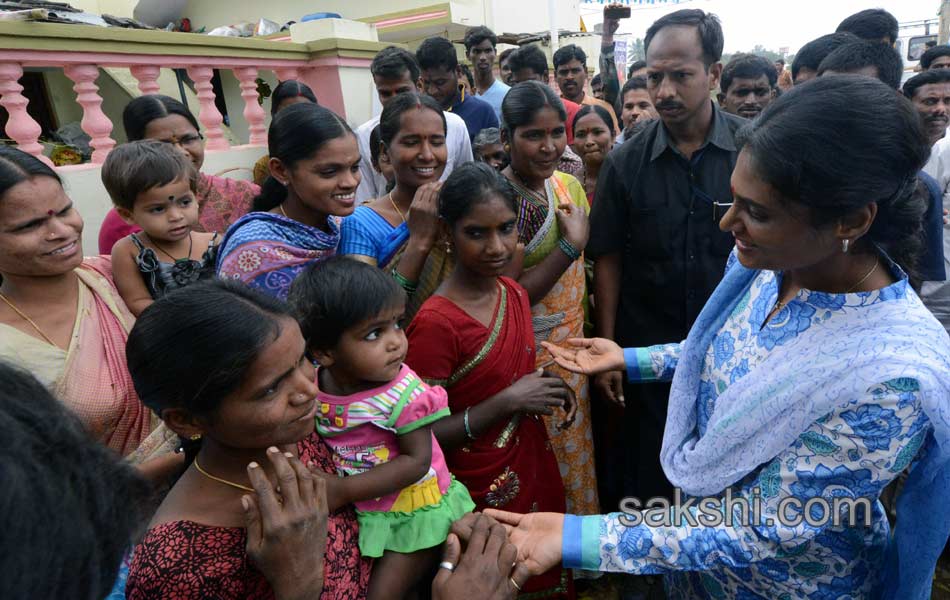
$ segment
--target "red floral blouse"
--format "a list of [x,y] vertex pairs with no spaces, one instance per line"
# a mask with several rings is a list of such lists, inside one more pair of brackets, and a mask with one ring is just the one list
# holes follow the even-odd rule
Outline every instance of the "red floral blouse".
[[[131,600],[159,599],[168,600],[194,600],[212,598],[223,600],[272,600],[274,596],[270,585],[245,554],[246,532],[243,528],[209,526],[189,521],[174,521],[159,525],[149,530],[140,544],[135,548],[126,588],[126,597]],[[365,598],[372,562],[361,558],[358,545],[358,526],[352,507],[344,507],[331,514],[329,518],[324,584],[321,600],[360,600]],[[313,461],[328,473],[335,473],[329,451],[317,434],[313,433],[298,444],[301,461]]]

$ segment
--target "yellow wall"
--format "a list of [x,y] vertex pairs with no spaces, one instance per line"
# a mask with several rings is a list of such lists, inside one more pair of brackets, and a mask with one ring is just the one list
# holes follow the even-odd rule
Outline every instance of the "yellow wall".
[[108,14],[119,17],[132,17],[132,13],[138,0],[70,0],[70,5],[80,10],[96,14]]

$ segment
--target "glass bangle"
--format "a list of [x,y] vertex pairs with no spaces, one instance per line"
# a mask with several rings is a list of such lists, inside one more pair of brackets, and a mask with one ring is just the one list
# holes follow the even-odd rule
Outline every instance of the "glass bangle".
[[411,295],[415,292],[417,288],[417,284],[409,280],[397,271],[394,267],[391,272],[392,276],[396,281],[407,293]]
[[565,238],[561,237],[558,241],[558,247],[570,258],[572,262],[578,260],[581,256],[581,252],[570,243]]

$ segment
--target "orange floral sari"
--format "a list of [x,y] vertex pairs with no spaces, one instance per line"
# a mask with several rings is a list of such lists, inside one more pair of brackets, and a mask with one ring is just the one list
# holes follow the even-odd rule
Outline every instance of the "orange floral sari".
[[[565,486],[568,512],[575,514],[598,514],[600,511],[594,462],[594,452],[588,378],[565,370],[550,363],[552,357],[544,351],[537,357],[537,365],[557,374],[572,388],[578,405],[575,421],[569,429],[557,430],[558,419],[546,419],[551,444],[557,457]],[[572,175],[557,172],[545,182],[546,197],[542,199],[516,182],[511,182],[521,198],[518,222],[521,242],[525,244],[524,268],[528,270],[553,252],[560,252],[557,243],[560,235],[554,210],[559,204],[569,203],[589,213],[589,208],[583,187]],[[544,298],[532,307],[533,323],[536,342],[547,341],[559,344],[572,337],[583,337],[587,291],[583,258],[574,261]]]

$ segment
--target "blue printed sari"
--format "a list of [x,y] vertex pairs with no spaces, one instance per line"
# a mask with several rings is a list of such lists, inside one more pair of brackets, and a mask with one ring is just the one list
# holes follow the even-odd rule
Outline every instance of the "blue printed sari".
[[252,212],[241,218],[229,228],[220,246],[216,270],[219,277],[239,280],[270,295],[286,299],[293,281],[302,270],[312,263],[328,258],[336,253],[340,238],[338,220],[333,217],[328,218],[329,233],[277,214],[265,212]]

